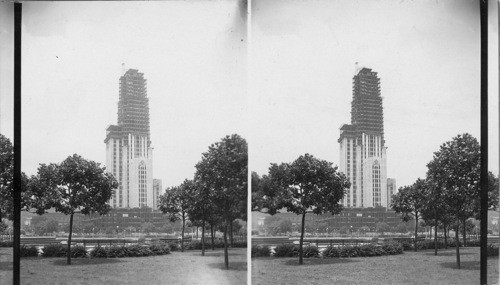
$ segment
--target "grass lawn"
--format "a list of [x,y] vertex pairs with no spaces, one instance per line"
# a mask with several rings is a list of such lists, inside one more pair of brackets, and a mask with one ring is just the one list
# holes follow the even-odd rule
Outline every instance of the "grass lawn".
[[[280,258],[266,257],[252,258],[252,284],[362,284],[475,284],[479,284],[480,268],[480,247],[461,248],[461,270],[456,269],[456,262],[455,249],[439,250],[438,256],[434,256],[434,250],[429,250],[417,252],[406,252],[400,255],[375,257],[337,258],[305,258],[302,266],[298,266],[298,258]],[[498,284],[499,272],[498,257],[489,257],[488,262],[488,284]]]
[[[224,256],[223,249],[207,250],[205,257],[201,257],[201,251],[172,252],[171,254],[160,256],[125,258],[101,258],[97,259],[81,258],[72,259],[72,265],[68,266],[65,258],[21,258],[21,284],[246,284],[247,272],[246,248],[229,249],[229,260],[230,270],[224,270]],[[0,248],[0,284],[10,284],[12,280],[12,248]]]

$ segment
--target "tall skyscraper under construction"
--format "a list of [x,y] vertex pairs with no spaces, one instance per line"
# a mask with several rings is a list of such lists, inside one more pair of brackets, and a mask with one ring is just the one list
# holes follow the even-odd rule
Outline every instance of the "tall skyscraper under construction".
[[147,96],[146,80],[142,74],[135,69],[128,69],[119,79],[118,125],[109,125],[106,132],[106,155],[107,171],[111,172],[120,183],[110,201],[110,205],[115,208],[131,208],[148,206],[156,210],[157,206],[153,191],[152,160],[152,152],[150,136],[149,100]]
[[[360,68],[356,65],[355,74],[353,78],[353,98],[351,106],[351,124],[345,124],[340,127],[340,137],[338,141],[340,145],[340,171],[346,175],[351,183],[351,187],[342,202],[345,207],[374,207],[378,206],[389,207],[390,197],[388,192],[386,162],[386,149],[384,135],[382,98],[380,94],[380,80],[375,72],[368,68]],[[391,190],[395,188],[395,179],[390,179]]]

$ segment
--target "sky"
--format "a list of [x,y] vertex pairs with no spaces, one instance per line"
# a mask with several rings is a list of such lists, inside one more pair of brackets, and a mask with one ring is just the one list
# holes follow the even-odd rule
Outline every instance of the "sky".
[[[246,52],[246,7],[242,1],[170,1],[166,2],[23,2],[22,47],[22,170],[29,174],[35,174],[40,163],[58,163],[75,153],[105,165],[105,139],[107,125],[117,124],[117,111],[119,79],[122,74],[122,63],[128,68],[138,69],[146,78],[150,109],[150,124],[153,153],[153,177],[162,179],[163,188],[178,185],[185,179],[193,178],[196,164],[209,146],[226,136],[236,133],[245,138],[247,133]],[[10,126],[2,124],[6,132],[10,132]]]
[[[339,165],[339,129],[342,124],[349,124],[352,96],[352,81],[356,62],[377,72],[380,80],[384,112],[384,127],[387,150],[387,177],[395,178],[398,187],[414,183],[417,178],[425,178],[427,164],[442,144],[459,134],[470,133],[479,140],[480,136],[480,46],[479,7],[475,1],[273,1],[253,0],[251,13],[250,78],[251,93],[250,110],[251,131],[250,138],[250,169],[261,175],[267,173],[270,163],[291,162],[303,154],[307,153]],[[498,80],[491,80],[490,133],[490,167],[498,175]]]
[[[105,128],[117,122],[118,84],[122,71],[121,64],[144,73],[150,98],[151,138],[154,149],[153,176],[162,179],[164,187],[177,185],[194,174],[194,167],[210,144],[229,134],[238,133],[249,141],[249,169],[261,174],[266,173],[270,163],[291,162],[301,154],[310,153],[335,164],[339,164],[339,126],[350,121],[354,63],[371,68],[379,74],[383,99],[385,135],[387,148],[388,177],[396,178],[398,186],[408,185],[425,176],[426,166],[441,144],[466,131],[479,138],[479,79],[479,14],[476,1],[395,1],[389,0],[359,1],[270,1],[254,0],[250,11],[248,40],[243,1],[82,2],[23,2],[22,75],[22,100],[23,171],[33,175],[40,163],[60,162],[74,152],[105,165]],[[0,132],[12,139],[13,49],[13,9],[11,3],[0,2]],[[489,32],[490,37],[489,70],[489,143],[490,169],[498,175],[498,22],[496,1],[490,1]]]

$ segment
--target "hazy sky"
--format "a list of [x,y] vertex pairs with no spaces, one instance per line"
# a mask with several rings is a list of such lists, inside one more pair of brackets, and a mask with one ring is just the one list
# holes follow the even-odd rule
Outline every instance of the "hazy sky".
[[[425,176],[426,166],[439,145],[460,133],[468,132],[479,139],[479,79],[479,17],[477,1],[470,0],[456,1],[254,1],[252,3],[250,32],[251,44],[247,46],[243,1],[92,2],[23,2],[22,74],[23,116],[23,171],[34,174],[39,163],[59,162],[75,152],[105,165],[105,128],[117,121],[118,85],[122,62],[129,68],[136,68],[145,73],[150,101],[151,137],[154,150],[154,177],[162,179],[164,187],[178,184],[194,174],[194,167],[210,144],[231,133],[238,133],[249,140],[250,169],[265,174],[271,162],[290,162],[306,152],[339,164],[338,128],[349,121],[352,96],[352,79],[355,61],[379,73],[383,98],[385,134],[388,157],[388,177],[396,177],[398,186],[412,183],[416,178]],[[1,2],[0,9],[0,132],[12,138],[13,15],[12,3]],[[490,1],[490,78],[489,82],[490,108],[490,169],[498,175],[498,32],[497,1]]]
[[[427,164],[441,144],[460,134],[467,132],[480,139],[480,45],[479,6],[477,1],[276,1],[254,0],[252,4],[252,16],[250,56],[252,97],[251,102],[250,168],[260,174],[266,173],[271,162],[290,162],[306,152],[339,165],[339,126],[349,122],[352,97],[352,79],[356,62],[377,72],[380,78],[384,112],[384,125],[387,150],[387,177],[396,178],[398,187],[412,183],[419,177],[424,178]],[[492,132],[490,136],[491,168],[498,174],[498,82],[498,76],[489,81],[495,89],[490,91],[492,100],[490,122]]]
[[60,162],[74,153],[105,164],[105,130],[108,125],[117,123],[117,110],[119,78],[122,74],[121,64],[125,63],[126,68],[135,68],[144,73],[150,102],[151,137],[153,149],[153,177],[162,179],[164,187],[178,185],[185,179],[193,177],[195,166],[209,145],[234,132],[246,137],[247,98],[246,93],[246,11],[239,8],[240,1],[171,1],[165,2],[61,2],[23,3],[22,58],[22,167],[29,174],[35,174],[39,163]]

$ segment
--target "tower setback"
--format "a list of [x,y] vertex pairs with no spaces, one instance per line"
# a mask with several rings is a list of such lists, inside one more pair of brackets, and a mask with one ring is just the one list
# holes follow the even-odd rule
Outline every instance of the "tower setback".
[[111,172],[119,182],[119,187],[115,191],[110,201],[110,205],[114,208],[131,208],[148,206],[156,210],[157,206],[153,191],[152,160],[152,151],[150,137],[149,114],[149,100],[147,96],[146,80],[142,74],[135,69],[129,69],[119,79],[118,125],[109,125],[106,132],[106,151],[107,171]]
[[[353,98],[351,106],[351,124],[345,124],[340,127],[340,137],[338,141],[340,145],[340,171],[344,173],[352,184],[342,202],[345,207],[372,207],[381,206],[386,207],[390,206],[390,198],[387,185],[386,156],[386,148],[384,137],[383,114],[382,98],[380,94],[380,80],[376,72],[368,68],[357,68],[353,80]],[[391,185],[395,185],[395,180],[391,179]]]

